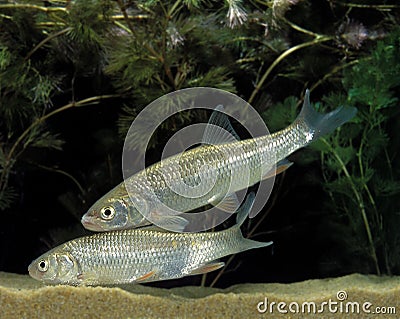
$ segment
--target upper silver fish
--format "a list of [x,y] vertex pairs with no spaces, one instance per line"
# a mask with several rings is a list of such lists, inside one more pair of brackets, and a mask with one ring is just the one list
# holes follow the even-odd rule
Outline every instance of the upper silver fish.
[[254,193],[250,193],[237,215],[237,224],[229,229],[217,232],[191,233],[175,233],[152,230],[133,229],[101,233],[72,240],[57,247],[44,254],[32,262],[28,268],[29,274],[34,278],[48,284],[91,285],[108,285],[132,283],[139,283],[178,278],[190,275],[205,273],[222,267],[225,263],[216,261],[218,258],[250,249],[268,246],[273,242],[259,242],[244,238],[240,230],[240,226],[249,212],[254,201]]
[[[198,147],[170,157],[147,168],[133,175],[117,186],[97,201],[82,218],[82,223],[85,228],[95,231],[104,231],[134,228],[150,224],[149,219],[158,226],[174,231],[182,231],[189,221],[175,212],[186,212],[210,204],[218,203],[218,207],[225,211],[234,212],[239,205],[235,193],[271,176],[271,170],[277,162],[278,173],[291,165],[285,158],[296,150],[305,146],[321,136],[330,132],[351,119],[356,113],[356,109],[351,107],[345,108],[341,107],[327,114],[321,114],[315,111],[310,104],[309,93],[307,89],[302,110],[295,121],[288,127],[273,134],[240,141],[225,142],[220,133],[215,135],[215,125],[210,125],[210,129],[205,130],[204,144]],[[218,125],[231,132],[233,136],[237,136],[225,115],[219,112],[214,112],[211,117],[209,123]],[[166,213],[165,205],[176,213]]]

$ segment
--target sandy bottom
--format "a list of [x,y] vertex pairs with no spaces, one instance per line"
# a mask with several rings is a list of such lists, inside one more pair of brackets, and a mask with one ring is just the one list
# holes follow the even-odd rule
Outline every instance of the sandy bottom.
[[312,280],[291,284],[242,284],[223,289],[188,287],[165,289],[135,285],[124,288],[45,286],[27,276],[0,272],[0,319],[13,318],[110,318],[321,318],[400,318],[400,277],[385,277],[367,276],[356,274],[334,279]]

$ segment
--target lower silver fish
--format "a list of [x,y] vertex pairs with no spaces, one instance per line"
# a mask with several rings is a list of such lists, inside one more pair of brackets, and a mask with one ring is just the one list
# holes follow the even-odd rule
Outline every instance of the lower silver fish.
[[244,238],[241,232],[240,227],[251,209],[254,201],[254,194],[250,193],[238,213],[236,225],[226,230],[215,232],[193,233],[172,233],[159,230],[148,230],[134,229],[106,232],[71,240],[49,251],[32,262],[28,268],[29,274],[34,278],[48,284],[89,285],[108,285],[149,282],[176,278],[209,272],[221,267],[225,264],[216,260],[224,256],[255,248],[264,247],[272,244],[272,242],[259,242]]

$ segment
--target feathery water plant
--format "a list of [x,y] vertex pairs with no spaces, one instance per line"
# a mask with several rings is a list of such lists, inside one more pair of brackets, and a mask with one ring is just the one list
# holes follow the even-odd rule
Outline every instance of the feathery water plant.
[[[256,106],[263,114],[271,131],[287,126],[296,115],[299,104],[298,93],[309,87],[317,99],[319,90],[331,93],[324,96],[322,105],[333,108],[340,104],[350,104],[360,108],[355,121],[303,152],[300,163],[321,166],[321,174],[314,178],[325,185],[327,198],[319,204],[320,210],[329,209],[332,223],[341,235],[345,226],[353,240],[344,249],[339,239],[337,244],[346,254],[360,256],[360,262],[343,258],[343,262],[350,270],[380,273],[398,273],[400,265],[395,225],[399,225],[397,207],[393,198],[399,192],[396,128],[398,81],[398,32],[383,40],[386,33],[400,22],[397,4],[371,4],[367,1],[326,3],[291,0],[256,1],[230,0],[215,2],[200,0],[143,0],[137,1],[83,0],[31,1],[0,3],[0,207],[7,215],[22,214],[28,222],[35,218],[54,221],[54,209],[43,209],[43,194],[54,192],[49,205],[61,202],[60,214],[73,214],[76,221],[88,205],[121,180],[120,160],[123,138],[135,116],[149,103],[167,93],[186,87],[209,86],[236,93]],[[148,147],[155,161],[166,137],[199,118],[206,121],[205,113],[186,112],[161,125]],[[37,174],[58,174],[69,181],[36,188],[25,182]],[[277,193],[270,209],[271,214],[281,195]],[[139,136],[132,143],[132,148],[143,143]],[[43,212],[39,216],[31,217],[31,210]],[[37,199],[28,203],[25,194]],[[270,101],[283,101],[272,108]],[[339,273],[321,270],[321,275]],[[369,49],[376,42],[375,50]]]

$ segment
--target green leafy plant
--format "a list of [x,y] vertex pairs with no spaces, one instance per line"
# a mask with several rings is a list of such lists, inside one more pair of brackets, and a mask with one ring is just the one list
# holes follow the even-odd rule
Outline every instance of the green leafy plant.
[[[262,34],[253,35],[268,18],[250,10],[239,0],[211,4],[204,1],[145,1],[133,2],[98,0],[72,2],[66,1],[48,1],[45,6],[41,1],[23,1],[12,3],[0,4],[0,16],[2,27],[0,39],[0,83],[2,128],[1,145],[0,207],[4,209],[10,206],[15,190],[9,183],[10,174],[14,166],[24,162],[24,156],[30,148],[40,147],[61,150],[62,142],[60,133],[50,131],[44,120],[69,109],[98,102],[104,98],[121,97],[124,107],[116,110],[122,111],[117,126],[121,136],[125,135],[131,122],[139,111],[150,102],[167,93],[181,88],[195,86],[210,86],[237,93],[234,73],[242,69],[254,69],[250,62],[260,63],[266,57],[283,49],[282,42],[275,38],[275,43],[268,43]],[[77,82],[89,79],[100,86],[105,80],[109,87],[106,94],[100,89],[97,95],[80,92]],[[176,129],[192,120],[194,114],[182,115],[172,124]],[[290,6],[275,5],[271,10],[277,13],[274,18],[282,17]],[[169,124],[164,124],[162,130],[171,130]],[[155,147],[157,135],[149,147]],[[264,7],[269,9],[272,4],[266,3]],[[136,145],[141,143],[140,138],[135,140]],[[249,29],[242,27],[246,23]],[[61,100],[68,100],[64,105]]]
[[[400,69],[400,32],[396,29],[384,40],[380,40],[368,55],[359,58],[354,65],[343,72],[342,89],[322,97],[323,105],[318,103],[316,107],[326,111],[327,108],[333,109],[340,105],[350,105],[358,107],[358,113],[355,119],[327,137],[323,137],[309,147],[315,151],[309,153],[302,163],[308,165],[320,161],[324,186],[331,198],[324,205],[333,215],[330,233],[334,241],[339,241],[341,245],[341,254],[349,257],[344,267],[356,271],[392,274],[399,272],[399,234],[393,231],[393,225],[400,224],[399,207],[395,198],[400,192],[399,167],[396,159],[399,145],[391,127],[400,114],[397,95],[400,87],[400,80],[398,76]],[[264,116],[271,124],[272,129],[282,128],[292,122],[296,115],[297,99],[289,96],[283,103],[277,104],[265,112]]]
[[[360,111],[355,121],[303,152],[297,163],[311,169],[313,176],[303,184],[324,183],[326,197],[316,204],[320,213],[328,210],[330,223],[325,223],[320,229],[332,228],[320,234],[338,234],[331,241],[337,241],[342,252],[342,262],[348,270],[381,273],[399,273],[397,224],[400,210],[393,198],[399,192],[397,150],[400,142],[396,134],[398,130],[398,32],[393,32],[385,39],[386,35],[399,24],[399,4],[375,4],[362,0],[356,3],[331,1],[265,1],[143,0],[137,1],[83,0],[20,1],[0,3],[0,208],[6,216],[21,215],[28,224],[38,218],[44,225],[55,226],[54,210],[56,205],[57,216],[72,215],[76,223],[90,204],[122,180],[120,162],[123,139],[132,121],[146,105],[164,94],[187,87],[210,86],[236,93],[255,106],[263,115],[270,129],[274,131],[289,125],[298,112],[300,102],[297,96],[308,87],[313,91],[313,101],[325,93],[318,107],[332,109],[343,104],[355,105]],[[183,112],[176,117],[163,123],[148,146],[155,160],[166,136],[200,118],[206,120],[206,113]],[[297,187],[293,181],[288,188],[282,175],[278,181],[282,191],[274,193],[270,209],[272,214],[281,197]],[[51,181],[39,188],[29,183],[48,174],[58,174],[57,187]],[[138,135],[132,142],[132,147],[144,143]],[[261,223],[256,222],[249,232],[252,236]],[[340,273],[334,269],[320,275]],[[216,284],[223,271],[211,283]],[[315,167],[321,167],[320,174],[316,174]]]
[[[390,229],[391,225],[400,223],[398,212],[399,207],[395,203],[395,195],[400,193],[399,167],[396,162],[396,146],[392,143],[396,140],[391,137],[390,125],[399,113],[397,93],[400,86],[400,81],[398,76],[400,69],[400,33],[397,29],[383,41],[379,41],[369,57],[361,59],[355,66],[345,71],[343,81],[344,88],[347,92],[347,103],[355,106],[360,110],[354,125],[342,129],[340,133],[327,140],[322,140],[323,148],[322,159],[324,163],[324,177],[327,189],[337,204],[337,210],[345,212],[353,228],[353,232],[359,239],[359,245],[365,247],[366,252],[370,257],[370,265],[377,274],[399,272],[398,246],[399,236]],[[333,102],[335,96],[330,96],[327,102]],[[362,224],[364,229],[359,229]],[[365,241],[369,244],[364,246]]]

